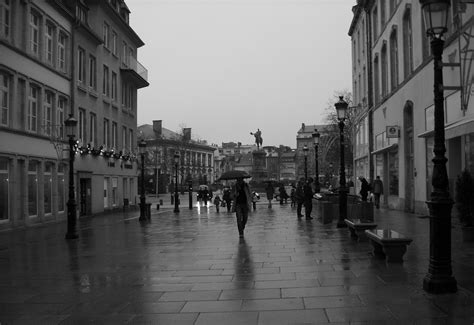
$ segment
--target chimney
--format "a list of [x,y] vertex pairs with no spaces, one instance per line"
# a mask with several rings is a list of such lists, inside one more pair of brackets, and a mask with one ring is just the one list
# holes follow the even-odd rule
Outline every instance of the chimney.
[[303,122],[301,127],[302,129],[302,131],[305,131],[305,125]]
[[191,139],[191,128],[183,128],[183,140],[188,141],[192,140]]
[[153,120],[153,130],[157,136],[161,136],[162,134],[162,120]]

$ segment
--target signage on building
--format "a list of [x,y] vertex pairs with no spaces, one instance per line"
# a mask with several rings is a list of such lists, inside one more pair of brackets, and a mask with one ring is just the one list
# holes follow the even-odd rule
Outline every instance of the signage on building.
[[399,138],[400,130],[399,126],[387,126],[386,129],[386,137],[389,138]]

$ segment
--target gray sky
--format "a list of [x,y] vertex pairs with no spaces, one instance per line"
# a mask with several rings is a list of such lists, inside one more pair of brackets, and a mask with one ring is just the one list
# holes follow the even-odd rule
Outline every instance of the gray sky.
[[249,133],[261,128],[264,145],[296,145],[296,134],[302,123],[315,124],[323,122],[328,101],[337,90],[351,89],[351,42],[347,33],[353,16],[351,9],[356,1],[344,0],[128,0],[127,4],[131,11],[130,24],[146,44],[138,51],[138,59],[148,70],[149,87],[139,90],[138,97],[138,124],[151,124],[153,120],[163,120],[163,127],[176,131],[183,126],[192,128],[193,136],[218,144],[231,141],[249,144],[255,141]]

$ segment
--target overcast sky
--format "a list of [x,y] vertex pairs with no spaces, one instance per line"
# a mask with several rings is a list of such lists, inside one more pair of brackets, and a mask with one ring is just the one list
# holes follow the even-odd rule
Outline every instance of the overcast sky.
[[355,2],[350,0],[128,0],[127,4],[131,11],[130,24],[146,44],[138,52],[138,59],[148,70],[149,87],[138,90],[138,124],[152,124],[152,120],[162,120],[165,128],[178,132],[182,126],[192,128],[192,136],[218,144],[231,141],[249,144],[254,142],[254,137],[248,133],[258,129],[262,130],[263,145],[281,145],[296,147],[296,134],[302,123],[311,124],[323,123],[326,108],[335,91],[347,89],[351,91],[351,41],[347,33],[353,16],[351,9]]

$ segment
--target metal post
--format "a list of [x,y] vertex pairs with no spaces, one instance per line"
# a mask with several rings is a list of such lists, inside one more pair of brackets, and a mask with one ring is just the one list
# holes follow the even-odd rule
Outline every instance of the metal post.
[[67,232],[65,236],[66,239],[77,239],[78,235],[76,231],[76,208],[74,180],[74,166],[75,152],[74,148],[75,144],[74,136],[70,136],[69,139],[69,183],[67,209],[68,209],[67,214]]
[[444,104],[442,65],[442,57],[444,42],[441,38],[433,37],[431,41],[431,48],[434,60],[434,150],[432,181],[433,190],[431,194],[431,200],[427,202],[430,214],[430,255],[428,272],[424,279],[423,284],[424,290],[433,293],[451,293],[457,291],[457,283],[455,279],[452,275],[451,258],[451,211],[453,203],[448,190],[448,179],[446,165],[447,159],[445,156],[446,149],[445,145]]
[[319,175],[319,171],[318,154],[318,149],[319,147],[316,143],[315,148],[315,189],[316,193],[319,193],[320,191]]
[[179,204],[178,199],[179,201],[178,184],[178,163],[175,163],[175,190],[174,207],[174,211],[175,213],[179,213]]
[[141,152],[141,186],[140,205],[140,214],[139,221],[143,221],[147,220],[146,213],[146,204],[145,189],[145,185],[144,166],[145,154]]
[[305,180],[306,182],[308,178],[307,169],[307,155],[305,155],[304,160],[304,170],[305,176]]
[[193,208],[193,200],[192,195],[193,197],[193,192],[192,181],[190,181],[188,185],[189,201],[189,209],[192,210]]
[[337,228],[341,228],[348,227],[344,221],[347,215],[347,193],[345,175],[345,168],[344,145],[344,136],[343,132],[344,128],[344,121],[340,120],[339,124],[340,134],[340,164],[339,197],[339,219],[337,224]]

